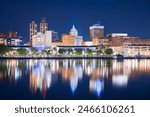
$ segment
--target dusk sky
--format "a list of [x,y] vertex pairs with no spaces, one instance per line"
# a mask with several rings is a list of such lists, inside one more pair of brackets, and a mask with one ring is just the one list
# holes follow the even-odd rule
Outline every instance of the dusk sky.
[[0,22],[0,32],[4,32],[13,31],[18,32],[19,35],[23,36],[24,41],[29,41],[29,23],[34,20],[39,24],[43,16],[46,18],[49,25],[49,29],[58,32],[60,38],[62,33],[69,33],[72,26],[74,24],[79,32],[80,35],[83,35],[85,40],[88,40],[89,36],[89,26],[93,25],[99,21],[105,26],[105,35],[109,33],[127,33],[131,36],[137,36],[143,39],[150,39],[150,0],[0,0],[0,15],[1,13]]

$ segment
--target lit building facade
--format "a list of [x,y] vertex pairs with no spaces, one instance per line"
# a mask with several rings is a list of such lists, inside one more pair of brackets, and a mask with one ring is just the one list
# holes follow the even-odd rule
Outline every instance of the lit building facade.
[[32,46],[32,40],[33,36],[37,34],[37,23],[34,21],[33,20],[31,24],[30,22],[30,40]]
[[87,51],[85,50],[90,49],[94,51],[96,50],[97,46],[90,45],[92,46],[88,45],[89,46],[84,45],[86,46],[57,46],[57,50],[62,49],[70,49],[74,50],[77,49],[81,49],[83,51]]
[[72,29],[70,31],[70,35],[74,36],[74,37],[78,36],[78,32],[74,25],[73,25]]
[[110,39],[112,43],[112,46],[123,46],[123,41],[124,43],[125,39],[128,39],[128,34],[124,33],[111,33],[113,34],[109,34],[107,35],[108,39]]
[[52,31],[46,31],[44,35],[43,33],[39,32],[35,35],[33,37],[32,42],[32,46],[36,46],[41,45],[46,47],[50,47],[52,40]]
[[81,45],[83,41],[83,36],[78,36],[78,31],[75,27],[74,24],[71,30],[70,29],[70,34],[63,34],[62,37],[62,45],[67,46],[81,46]]
[[90,37],[91,40],[93,40],[93,38],[103,38],[104,36],[104,26],[102,26],[99,24],[94,24],[94,25],[89,27]]
[[128,43],[124,43],[123,50],[124,53],[123,54],[124,56],[128,56],[132,57],[137,56],[141,56],[150,57],[150,44],[144,43],[146,44],[136,44]]
[[114,33],[112,34],[108,34],[107,37],[111,42],[111,46],[115,47],[119,46],[123,46],[124,43],[134,43],[132,44],[139,43],[137,44],[142,43],[145,41],[139,39],[138,37],[129,37],[128,34],[124,33]]
[[52,31],[46,31],[44,35],[45,35],[45,45],[46,47],[50,47],[50,46],[52,42],[52,35],[53,35]]
[[7,38],[5,43],[6,43],[7,46],[16,46],[21,45],[22,40],[21,37],[15,37],[13,38]]
[[67,34],[63,34],[62,37],[62,45],[69,46],[75,45],[74,44],[74,36],[72,35]]
[[43,18],[41,23],[40,24],[40,32],[43,34],[45,34],[48,29],[48,23],[47,23],[45,18]]
[[91,41],[85,41],[80,44],[83,46],[92,46],[93,44],[93,42]]
[[83,41],[83,36],[77,36],[75,37],[74,38],[74,45],[79,46],[81,46]]
[[32,46],[39,45],[45,45],[45,35],[44,35],[40,32],[37,33],[37,34],[32,37]]
[[7,33],[0,33],[0,44],[3,44],[7,46],[18,46],[23,45],[22,37],[21,36],[17,36],[17,32],[9,32]]
[[0,38],[10,38],[17,37],[17,32],[10,32],[6,33],[0,33]]

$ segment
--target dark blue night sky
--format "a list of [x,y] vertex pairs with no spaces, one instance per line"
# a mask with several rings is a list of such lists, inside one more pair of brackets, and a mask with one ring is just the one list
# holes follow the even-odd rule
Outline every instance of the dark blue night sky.
[[88,31],[89,26],[100,21],[105,27],[105,34],[116,32],[127,33],[131,36],[138,36],[143,39],[150,39],[150,0],[1,0],[0,3],[0,32],[16,31],[17,32],[24,37],[24,41],[28,41],[29,35],[29,23],[33,20],[40,22],[43,16],[48,20],[49,28],[58,32],[60,37],[62,33],[68,33],[73,24],[75,25],[78,30],[80,35],[83,35],[86,41],[89,37],[89,29]]

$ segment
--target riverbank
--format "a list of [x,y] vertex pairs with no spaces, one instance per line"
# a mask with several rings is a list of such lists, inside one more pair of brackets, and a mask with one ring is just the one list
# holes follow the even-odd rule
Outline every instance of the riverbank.
[[150,57],[125,57],[121,58],[107,57],[0,57],[0,59],[121,59],[119,60],[124,59],[150,59]]

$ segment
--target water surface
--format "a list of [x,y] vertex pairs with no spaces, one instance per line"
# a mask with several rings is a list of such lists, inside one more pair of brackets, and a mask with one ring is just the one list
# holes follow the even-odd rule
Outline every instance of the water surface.
[[81,99],[85,100],[90,99],[94,100],[108,99],[150,99],[150,59],[136,60],[137,59],[128,60],[126,59],[121,61],[115,60],[85,59],[74,60],[72,59],[55,60],[41,59],[36,60],[32,59],[18,60],[8,59],[10,60],[0,60],[0,99],[43,99],[49,99],[47,100],[56,99]]

